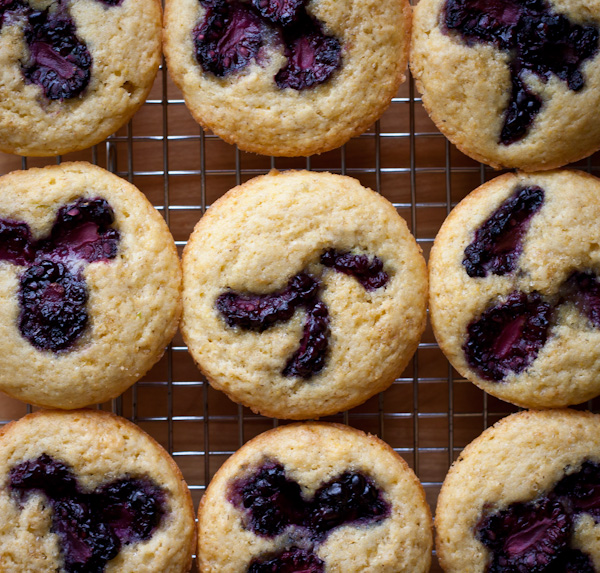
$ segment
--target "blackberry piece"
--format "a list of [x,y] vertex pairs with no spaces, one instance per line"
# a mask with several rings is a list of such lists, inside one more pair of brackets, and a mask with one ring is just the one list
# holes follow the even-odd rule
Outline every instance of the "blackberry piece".
[[600,465],[590,461],[585,461],[582,465],[579,471],[565,476],[554,488],[554,493],[562,499],[566,505],[570,507],[575,514],[586,513],[591,515],[594,519],[596,523],[600,523]]
[[306,0],[252,0],[255,7],[264,18],[274,23],[283,26],[288,26],[295,23],[299,20],[301,11],[303,10]]
[[52,510],[52,531],[57,534],[64,562],[63,566],[65,573],[103,573],[108,562],[116,557],[122,545],[150,538],[165,514],[164,492],[148,479],[125,478],[104,485],[92,492],[83,491],[69,466],[44,453],[39,458],[25,461],[10,469],[9,476],[9,488],[22,499],[33,493],[41,493],[47,498]]
[[97,497],[102,500],[101,514],[103,522],[109,524],[121,543],[127,544],[149,538],[153,532],[158,526],[164,514],[164,494],[159,487],[145,480],[126,478],[108,484],[97,490]]
[[513,72],[511,80],[512,89],[510,98],[500,136],[500,141],[505,145],[509,145],[518,141],[526,136],[530,127],[542,106],[542,100],[530,91],[520,75]]
[[381,493],[371,479],[358,472],[347,472],[320,487],[315,494],[310,515],[307,521],[308,527],[320,537],[325,535],[335,528],[350,523],[371,523],[378,522],[386,518],[390,512],[390,505],[384,501]]
[[237,326],[247,329],[261,332],[278,322],[289,320],[297,308],[310,303],[316,299],[320,283],[317,279],[306,273],[300,273],[290,279],[286,288],[281,291],[272,294],[258,295],[241,295],[232,290],[218,296],[216,303],[217,308],[229,326]]
[[27,269],[20,279],[19,303],[21,310],[18,323],[21,334],[36,348],[56,352],[70,348],[83,332],[88,322],[86,306],[88,295],[84,279],[80,274],[73,274],[64,264],[44,260]]
[[584,553],[578,550],[568,548],[562,552],[555,565],[548,570],[548,573],[596,573],[596,570],[590,557]]
[[29,61],[23,68],[23,75],[28,82],[37,84],[41,87],[45,96],[51,100],[61,100],[74,98],[82,93],[89,83],[91,75],[92,58],[85,44],[77,37],[75,25],[71,19],[60,12],[54,13],[46,11],[30,11],[28,15],[28,24],[25,28],[25,37],[30,53]]
[[358,472],[346,472],[324,484],[316,491],[312,500],[305,500],[298,484],[286,477],[284,467],[273,459],[261,466],[251,477],[236,482],[232,485],[230,501],[247,515],[248,527],[257,534],[269,537],[274,537],[284,532],[287,527],[294,526],[307,529],[315,543],[321,543],[330,531],[345,524],[374,523],[381,521],[389,515],[390,509],[389,504],[384,501],[382,494],[370,478]]
[[321,84],[328,80],[341,65],[341,44],[336,38],[325,34],[318,25],[307,17],[302,19],[302,23],[298,24],[291,33],[284,33],[286,64],[275,76],[275,82],[280,89],[290,88],[300,91]]
[[278,555],[253,560],[247,572],[249,573],[324,573],[325,569],[324,562],[314,554],[302,549],[293,547],[288,550],[283,551]]
[[118,231],[110,226],[114,223],[114,213],[112,208],[106,200],[101,198],[88,199],[81,198],[76,201],[59,209],[49,238],[39,245],[38,250],[42,255],[65,261],[72,259],[84,260],[89,263],[102,260],[106,261],[115,258],[117,254],[120,235]]
[[491,552],[491,560],[487,570],[490,573],[546,573],[559,570],[552,568],[559,564],[564,552],[567,550],[572,528],[572,518],[560,501],[543,498],[533,503],[513,503],[506,509],[483,517],[476,527],[476,534],[479,539]]
[[467,327],[467,338],[463,348],[468,363],[484,379],[497,382],[502,380],[511,372],[517,374],[523,371],[532,363],[547,340],[552,310],[551,305],[543,300],[539,293],[526,293],[515,291],[508,296],[505,302],[490,308]]
[[270,537],[275,537],[284,531],[287,526],[303,523],[305,514],[305,505],[299,485],[286,477],[284,467],[277,462],[269,461],[260,468],[249,478],[236,482],[232,488],[230,501],[237,507],[246,513],[248,522],[247,527],[256,534]]
[[0,219],[0,261],[7,261],[11,263],[24,266],[29,264],[33,261],[35,253],[34,243],[29,226],[25,223]]
[[383,263],[379,258],[375,256],[371,258],[366,255],[356,255],[349,252],[340,252],[333,249],[328,249],[320,256],[320,261],[324,266],[332,268],[337,271],[352,276],[368,291],[373,291],[386,285],[390,278],[383,269]]
[[21,0],[0,0],[0,31],[3,25],[10,23],[11,13],[18,12],[25,13],[29,7]]
[[513,194],[477,229],[473,240],[465,249],[462,263],[469,277],[486,277],[490,272],[495,275],[505,275],[515,270],[522,250],[522,241],[528,229],[531,219],[543,206],[545,193],[539,186],[517,187]]
[[224,77],[247,66],[257,55],[264,42],[264,26],[260,17],[253,12],[248,6],[239,2],[227,2],[223,0],[214,0],[210,2],[203,2],[206,8],[204,19],[193,29],[193,38],[196,58],[203,70],[219,77]]
[[588,318],[594,327],[600,328],[600,283],[597,276],[591,272],[574,272],[567,280],[561,289],[563,292],[563,300],[570,301]]
[[329,316],[327,307],[322,301],[316,301],[315,303],[307,307],[303,335],[299,347],[287,363],[282,373],[288,377],[299,377],[308,379],[319,372],[324,367],[328,346],[329,332]]

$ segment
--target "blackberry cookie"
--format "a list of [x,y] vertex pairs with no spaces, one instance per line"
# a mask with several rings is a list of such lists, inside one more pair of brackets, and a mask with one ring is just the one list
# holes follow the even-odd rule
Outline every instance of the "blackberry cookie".
[[411,9],[407,0],[173,0],[167,0],[165,10],[165,53],[172,77],[183,93],[187,105],[195,119],[225,140],[247,151],[276,156],[306,156],[339,147],[352,137],[363,132],[384,112],[405,76],[411,25]]
[[12,396],[38,405],[70,409],[114,398],[143,376],[161,356],[176,330],[181,312],[181,270],[173,239],[162,217],[134,186],[101,168],[82,162],[14,172],[0,178],[0,389]]
[[339,572],[350,573],[373,571],[396,573],[417,573],[429,571],[432,544],[431,517],[420,482],[401,457],[380,439],[345,425],[312,423],[282,426],[262,434],[246,444],[223,465],[211,481],[199,508],[199,569],[206,573],[255,573],[303,571],[309,573]]
[[161,6],[159,0],[6,0],[0,7],[0,150],[30,156],[50,156],[86,148],[101,141],[124,125],[144,102],[156,76],[161,56]]
[[127,572],[146,573],[188,573],[195,544],[194,511],[189,491],[177,466],[164,449],[136,426],[122,418],[101,411],[81,410],[72,412],[44,411],[29,415],[4,427],[0,432],[0,565],[3,573],[123,573]]
[[588,156],[600,148],[600,124],[597,120],[597,110],[600,105],[600,0],[423,0],[416,6],[411,55],[411,69],[425,106],[436,125],[460,150],[475,159],[498,168],[502,166],[530,171],[555,168]]
[[445,573],[596,573],[600,568],[600,417],[591,413],[566,410],[520,412],[505,418],[484,432],[465,449],[450,470],[441,489],[435,518],[437,554]]
[[195,361],[213,386],[262,415],[295,419],[319,417],[353,407],[388,387],[401,372],[415,351],[424,328],[427,284],[425,261],[406,224],[387,200],[348,177],[303,171],[282,173],[273,172],[232,189],[211,207],[194,230],[184,252],[184,313],[181,331]]
[[475,190],[453,210],[436,237],[430,260],[430,313],[435,335],[441,348],[458,372],[494,396],[524,407],[558,407],[579,403],[600,394],[600,180],[581,172],[567,170],[535,174],[513,173],[498,177]]

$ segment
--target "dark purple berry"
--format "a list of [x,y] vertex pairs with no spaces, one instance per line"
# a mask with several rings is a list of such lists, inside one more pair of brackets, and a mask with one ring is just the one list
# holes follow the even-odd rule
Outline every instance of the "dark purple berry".
[[80,269],[75,270],[82,260],[90,263],[98,261],[107,261],[117,256],[120,233],[111,226],[114,221],[114,213],[107,201],[101,198],[87,199],[81,198],[76,201],[59,209],[49,237],[34,242],[28,224],[21,222],[0,220],[0,260],[29,267],[20,279],[19,303],[21,311],[19,317],[19,328],[23,336],[36,348],[56,352],[70,348],[81,335],[87,324],[87,289]]
[[0,220],[0,261],[7,261],[14,264],[21,265],[28,265],[34,260],[35,251],[33,240],[29,226],[25,223],[5,220]]
[[219,77],[223,77],[247,66],[252,60],[256,60],[267,36],[283,38],[287,63],[273,78],[280,89],[289,88],[300,90],[325,82],[341,66],[341,44],[336,38],[324,34],[319,24],[311,19],[305,9],[306,0],[252,0],[252,6],[236,0],[200,0],[205,9],[204,17],[193,30],[193,37],[196,59],[204,71]]
[[237,481],[232,487],[231,496],[231,502],[246,513],[248,521],[247,527],[257,534],[270,537],[274,537],[283,532],[286,527],[293,524],[300,524],[304,521],[305,505],[299,485],[286,477],[283,466],[276,462],[268,462],[249,478]]
[[584,62],[598,53],[600,32],[596,26],[571,23],[566,16],[554,12],[545,0],[446,0],[443,19],[446,31],[456,31],[469,45],[475,42],[488,43],[511,54],[510,67],[512,79],[511,95],[499,140],[504,145],[515,143],[527,135],[530,127],[542,106],[542,100],[533,94],[525,84],[526,72],[533,73],[546,82],[553,74],[566,83],[570,90],[578,91],[586,87],[582,69]]
[[554,490],[555,494],[564,499],[565,504],[569,506],[575,514],[584,513],[590,514],[594,519],[596,523],[600,523],[600,465],[586,460],[579,471],[565,476],[556,486]]
[[68,497],[76,487],[76,481],[69,467],[62,463],[52,459],[49,455],[43,454],[36,459],[24,462],[12,468],[9,473],[9,480],[11,488],[22,496],[31,490],[37,490],[45,492],[51,498],[55,498]]
[[476,535],[491,552],[491,561],[488,568],[488,573],[545,573],[557,570],[552,567],[560,561],[563,552],[567,550],[572,528],[572,518],[559,501],[543,498],[534,503],[514,503],[506,509],[483,517],[476,528]]
[[263,17],[274,23],[284,26],[288,26],[298,21],[300,12],[303,8],[307,0],[252,0],[254,5]]
[[579,550],[567,548],[567,549],[563,551],[556,563],[548,571],[548,573],[596,573],[596,570],[590,557]]
[[260,17],[253,12],[247,5],[236,2],[229,3],[224,0],[214,0],[210,2],[204,2],[206,9],[204,19],[193,29],[193,36],[196,58],[204,71],[209,72],[218,77],[222,77],[246,67],[252,59],[256,59],[259,50],[263,43],[264,27]]
[[467,273],[470,277],[484,277],[491,273],[495,275],[505,275],[515,270],[522,249],[521,242],[528,229],[531,218],[541,209],[544,201],[544,191],[540,187],[534,186],[518,187],[513,194],[476,230],[473,241],[465,248],[463,264]]
[[98,489],[96,493],[102,501],[101,513],[103,522],[109,524],[122,544],[127,544],[149,538],[153,531],[157,528],[164,513],[164,495],[161,489],[147,480],[125,478],[108,484]]
[[14,14],[25,13],[27,10],[26,4],[21,0],[0,0],[0,30],[4,24],[10,24]]
[[511,80],[512,85],[511,94],[500,136],[501,143],[505,145],[509,145],[516,142],[525,137],[536,116],[539,112],[542,106],[542,100],[530,91],[520,75],[513,73]]
[[21,310],[19,317],[19,328],[21,333],[32,345],[41,350],[49,350],[55,352],[71,347],[86,327],[88,319],[86,305],[88,296],[84,280],[80,274],[75,275],[63,264],[45,260],[28,269],[21,277],[20,282],[19,302]]
[[55,100],[61,100],[73,98],[81,94],[90,81],[92,60],[91,56],[85,44],[77,37],[74,23],[70,18],[60,12],[54,13],[46,11],[31,11],[28,16],[28,24],[25,29],[25,38],[29,48],[30,55],[29,60],[23,68],[23,73],[27,81],[39,85],[48,99]]
[[41,493],[47,498],[52,509],[52,530],[58,536],[64,561],[63,569],[67,573],[103,573],[108,561],[116,557],[122,545],[150,538],[165,514],[163,491],[147,478],[124,478],[104,485],[91,492],[84,492],[69,467],[45,454],[35,459],[26,461],[12,468],[9,473],[9,486],[22,502],[31,493]]
[[390,512],[389,504],[384,501],[381,493],[370,478],[356,472],[347,472],[321,486],[317,491],[312,502],[312,508],[307,526],[320,535],[326,534],[335,528],[345,524],[376,523],[386,518]]
[[[246,514],[247,527],[257,534],[269,537],[274,537],[283,533],[288,526],[307,529],[313,542],[317,544],[322,542],[330,531],[342,525],[376,523],[386,518],[390,512],[389,504],[384,501],[382,494],[371,479],[358,472],[347,472],[322,485],[316,492],[312,500],[305,499],[298,484],[286,476],[282,465],[274,461],[268,461],[251,476],[233,483],[230,492],[230,501]],[[257,569],[257,571],[271,571],[271,569]],[[278,563],[278,556],[273,563]],[[260,561],[262,567],[266,562]]]
[[314,554],[302,549],[293,546],[291,549],[284,551],[278,555],[253,560],[248,570],[248,573],[324,573],[325,569],[324,562]]
[[118,231],[110,226],[114,223],[114,212],[106,200],[101,198],[89,199],[81,198],[73,203],[59,209],[49,239],[40,243],[39,250],[45,256],[50,256],[54,259],[58,258],[65,261],[72,259],[84,260],[88,262],[105,261],[116,257],[120,235]]
[[356,255],[349,252],[340,252],[333,249],[329,249],[321,256],[320,261],[324,266],[333,268],[337,271],[354,277],[368,291],[373,291],[386,285],[389,280],[389,276],[383,269],[383,262],[376,256],[371,258],[366,255]]
[[287,363],[283,371],[284,376],[308,379],[320,371],[324,366],[328,346],[329,330],[329,318],[327,306],[322,301],[316,301],[315,303],[307,307],[303,335],[300,346]]
[[275,293],[262,295],[241,295],[232,290],[222,294],[217,298],[216,306],[229,326],[237,326],[247,329],[262,332],[277,322],[289,320],[298,307],[312,303],[316,298],[321,283],[312,276],[305,273],[300,273],[290,279],[286,288]]
[[600,328],[600,283],[597,276],[591,272],[574,272],[567,280],[561,289],[563,292],[563,300],[570,301],[588,318],[594,327]]
[[552,308],[550,304],[544,301],[538,293],[526,293],[515,291],[508,296],[505,302],[491,307],[467,327],[467,339],[463,348],[469,365],[484,379],[494,381],[501,381],[511,372],[517,374],[526,369],[535,359],[539,351],[547,340]]
[[285,54],[288,60],[285,66],[276,74],[275,79],[277,85],[280,89],[291,88],[297,90],[303,90],[322,83],[329,79],[332,74],[341,66],[341,44],[335,37],[324,35],[319,26],[306,19],[310,24],[299,25],[293,33],[285,34]]

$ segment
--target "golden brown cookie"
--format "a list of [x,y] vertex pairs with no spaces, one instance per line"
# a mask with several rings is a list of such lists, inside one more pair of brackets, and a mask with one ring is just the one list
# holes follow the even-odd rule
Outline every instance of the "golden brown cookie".
[[388,387],[401,373],[415,351],[425,324],[427,278],[424,257],[404,221],[388,201],[350,177],[303,171],[280,173],[275,171],[234,188],[213,205],[197,225],[184,251],[184,309],[182,332],[193,358],[214,387],[265,416],[304,419],[332,414],[355,406]]
[[429,571],[432,541],[431,518],[422,487],[403,459],[380,439],[346,426],[321,423],[282,426],[262,434],[246,444],[223,465],[210,483],[199,510],[199,560],[201,570],[207,573],[230,573],[280,571],[305,571],[309,573],[337,572],[424,573]]
[[75,408],[116,397],[146,373],[162,355],[177,328],[181,310],[181,269],[173,239],[162,217],[139,190],[124,180],[96,166],[80,162],[14,172],[0,178],[0,389],[16,398],[46,407]]
[[187,105],[196,120],[228,142],[237,144],[242,150],[277,156],[306,156],[339,147],[352,137],[363,132],[384,112],[405,76],[411,25],[411,10],[407,0],[254,0],[250,2],[235,0],[168,0],[165,9],[165,51],[171,76],[182,91]]
[[144,102],[156,76],[161,56],[161,3],[157,0],[61,0],[57,2],[45,0],[11,0],[0,7],[0,150],[31,156],[51,156],[86,148],[101,141],[124,125]]
[[0,433],[0,566],[4,573],[73,573],[77,571],[116,573],[134,572],[141,573],[186,573],[190,569],[195,542],[194,512],[189,491],[176,464],[163,448],[135,425],[122,418],[100,411],[81,410],[72,412],[44,411],[29,415],[4,427]]
[[600,416],[585,412],[566,410],[520,412],[505,418],[487,430],[467,447],[451,468],[445,480],[439,497],[435,519],[437,554],[445,573],[507,573],[521,571],[545,573],[559,572],[595,573],[600,567]]
[[496,168],[505,167],[534,171],[556,168],[590,155],[600,148],[600,123],[596,120],[600,99],[600,0],[537,0],[531,3],[514,0],[423,0],[416,6],[411,51],[411,69],[425,106],[436,125],[459,149],[471,157]]
[[565,170],[542,173],[510,173],[496,178],[473,191],[452,211],[437,235],[430,257],[430,313],[435,335],[442,350],[458,372],[492,395],[524,407],[559,407],[579,403],[600,394],[600,229],[600,180],[582,172]]

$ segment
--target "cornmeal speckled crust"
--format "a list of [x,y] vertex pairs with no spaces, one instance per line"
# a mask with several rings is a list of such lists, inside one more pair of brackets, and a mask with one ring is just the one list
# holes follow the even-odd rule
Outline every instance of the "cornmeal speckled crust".
[[181,269],[173,239],[163,219],[138,189],[124,180],[100,168],[84,162],[76,162],[25,171],[17,171],[0,178],[0,219],[27,222],[35,239],[48,236],[59,208],[82,197],[106,199],[113,209],[115,220],[113,225],[120,233],[116,258],[83,263],[83,273],[89,296],[86,307],[89,318],[87,327],[72,348],[56,352],[36,349],[19,331],[19,280],[27,268],[5,260],[0,260],[0,388],[12,396],[38,405],[71,409],[116,397],[145,374],[162,355],[166,346],[176,331],[181,312]]
[[[0,147],[2,151],[32,156],[50,156],[86,148],[101,141],[124,125],[144,102],[156,76],[161,56],[161,5],[159,0],[123,0],[120,5],[110,6],[99,0],[63,0],[62,5],[67,8],[76,26],[76,34],[87,46],[92,58],[90,83],[79,96],[62,100],[49,100],[38,85],[26,82],[21,71],[22,64],[29,51],[23,35],[25,20],[23,16],[12,16],[9,23],[5,18],[0,35]],[[25,0],[34,8],[39,9],[58,4],[47,0]]]
[[56,533],[50,531],[52,510],[43,494],[30,494],[21,506],[8,487],[10,470],[19,464],[46,454],[70,467],[84,491],[90,491],[107,482],[124,478],[149,478],[165,492],[166,513],[149,539],[123,545],[118,555],[107,563],[105,573],[123,573],[135,571],[141,573],[184,573],[190,570],[195,541],[194,511],[190,494],[179,469],[167,452],[148,435],[127,420],[102,411],[81,410],[71,412],[43,411],[28,415],[4,427],[0,434],[0,566],[4,573],[52,573],[65,570]]
[[243,150],[275,156],[306,156],[339,147],[352,137],[363,132],[384,112],[405,76],[410,37],[411,9],[407,0],[308,0],[305,5],[309,14],[324,24],[325,32],[338,38],[342,45],[342,66],[323,84],[299,91],[291,88],[279,89],[273,78],[286,61],[282,45],[269,41],[259,64],[253,61],[247,68],[221,78],[203,72],[193,53],[192,31],[205,12],[200,0],[167,0],[165,10],[164,46],[170,73],[182,91],[188,107],[196,120],[228,142],[236,144]]
[[252,559],[264,554],[279,551],[299,541],[303,535],[302,528],[289,527],[277,537],[258,536],[243,526],[243,514],[231,501],[231,484],[249,475],[269,459],[283,464],[287,478],[295,481],[300,485],[304,499],[309,500],[320,486],[346,472],[359,472],[371,479],[391,506],[390,515],[378,522],[365,525],[347,524],[332,530],[323,542],[311,547],[324,563],[327,573],[387,572],[392,573],[416,573],[429,571],[432,545],[431,518],[422,487],[405,461],[380,439],[349,427],[335,424],[309,423],[283,426],[262,434],[246,444],[225,463],[213,478],[201,503],[199,513],[199,562],[202,573],[245,573]]
[[[545,173],[527,174],[505,174],[481,186],[465,198],[451,213],[437,235],[430,257],[430,313],[435,335],[444,353],[460,373],[490,394],[524,407],[559,407],[582,402],[600,394],[600,330],[573,304],[559,304],[565,282],[574,271],[590,271],[600,275],[600,228],[600,180],[582,172],[565,170]],[[500,382],[485,380],[467,363],[464,350],[468,325],[489,308],[505,301],[512,291],[537,292],[555,307],[552,313],[548,338],[531,364],[519,374],[511,372]],[[532,217],[522,242],[522,250],[514,271],[501,276],[489,273],[486,277],[469,277],[463,265],[465,249],[473,240],[475,232],[518,186],[540,186],[546,194],[540,209]]]
[[[534,93],[541,97],[544,104],[524,139],[505,146],[498,142],[511,92],[511,78],[508,64],[510,57],[509,53],[487,44],[475,42],[469,46],[457,33],[443,33],[441,12],[446,0],[421,0],[415,10],[410,67],[418,89],[423,95],[423,103],[438,128],[463,152],[473,158],[497,168],[506,167],[530,171],[556,168],[587,156],[600,148],[600,124],[597,120],[597,110],[600,105],[600,51],[584,63],[582,69],[585,79],[585,88],[576,92],[571,90],[553,73],[545,83],[536,75],[528,74],[526,82]],[[568,17],[573,23],[600,26],[600,2],[596,0],[547,0],[553,10]]]
[[[184,252],[184,311],[182,331],[192,355],[213,386],[227,393],[232,399],[268,416],[296,419],[312,418],[335,413],[354,406],[388,387],[401,372],[416,349],[425,324],[427,278],[424,259],[405,223],[387,200],[348,177],[302,171],[281,173],[275,172],[256,178],[230,191],[212,206],[196,227]],[[322,280],[321,300],[328,306],[330,323],[329,349],[323,369],[308,379],[281,374],[287,361],[295,352],[303,335],[304,310],[297,310],[290,320],[279,322],[260,333],[228,325],[216,307],[216,298],[229,288],[242,293],[272,293],[285,287],[290,278],[305,270]],[[383,287],[368,292],[355,278],[324,267],[319,261],[322,253],[331,248],[379,257],[391,280]]]
[[[585,460],[600,464],[600,417],[591,413],[566,410],[526,411],[505,418],[487,430],[467,447],[451,468],[441,489],[435,518],[437,554],[445,573],[482,573],[486,571],[490,552],[473,534],[486,508],[489,513],[504,509],[513,503],[532,501],[549,493],[565,474],[577,472]],[[600,570],[600,535],[599,528],[589,514],[582,514],[575,520],[572,541],[573,546],[585,552],[593,561],[596,570]]]

